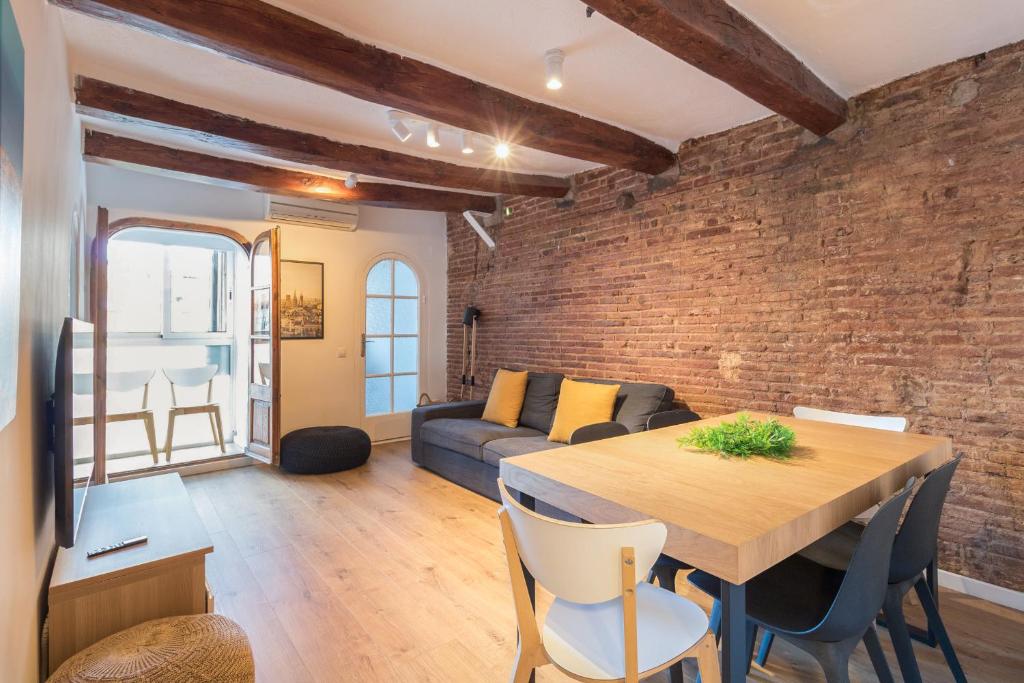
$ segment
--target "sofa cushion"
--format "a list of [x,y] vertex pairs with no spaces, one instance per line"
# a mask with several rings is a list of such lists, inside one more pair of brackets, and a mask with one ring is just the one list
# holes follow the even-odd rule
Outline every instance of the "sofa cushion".
[[519,438],[504,438],[491,441],[483,446],[483,461],[488,464],[497,467],[502,458],[514,456],[545,450],[564,447],[565,444],[550,441],[544,435]]
[[545,436],[540,431],[524,427],[509,428],[478,419],[444,418],[426,421],[421,428],[420,437],[424,442],[451,450],[482,461],[482,446],[492,440],[519,437]]
[[582,379],[578,381],[602,384],[619,384],[620,386],[612,419],[626,426],[630,432],[638,432],[645,429],[648,418],[655,413],[672,409],[674,395],[674,391],[665,385],[649,383],[631,383],[592,379]]
[[619,385],[578,382],[567,378],[562,381],[558,405],[552,427],[548,437],[552,441],[568,443],[574,431],[582,427],[603,422],[608,422],[614,414]]
[[537,429],[546,433],[550,431],[557,404],[561,382],[564,377],[561,373],[547,373],[529,372],[527,388],[519,419],[519,425]]
[[513,371],[505,369],[498,369],[492,382],[486,404],[481,419],[496,424],[508,427],[514,427],[518,425],[527,385],[528,375],[527,371]]

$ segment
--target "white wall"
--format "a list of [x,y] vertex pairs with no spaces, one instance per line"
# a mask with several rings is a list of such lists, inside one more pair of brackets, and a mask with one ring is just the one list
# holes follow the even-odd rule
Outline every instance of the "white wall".
[[[422,280],[425,370],[420,388],[436,398],[445,394],[445,318],[447,255],[445,217],[443,213],[362,207],[358,231],[350,233],[282,224],[282,258],[325,263],[325,338],[321,340],[282,340],[282,432],[315,425],[360,425],[362,393],[360,348],[363,278],[372,259],[384,253],[398,253],[416,267]],[[94,219],[96,205],[110,209],[110,220],[141,215],[218,225],[238,231],[250,238],[274,225],[263,221],[264,197],[258,194],[89,164],[87,168],[89,212]]]
[[78,124],[72,113],[70,81],[58,10],[43,0],[11,0],[25,51],[25,127],[17,404],[15,419],[0,432],[0,546],[3,550],[0,579],[0,680],[15,683],[38,680],[40,617],[43,609],[50,561],[55,550],[52,460],[47,447],[44,405],[52,393],[56,344],[63,317],[69,313],[69,262],[73,213],[84,211],[83,178]]

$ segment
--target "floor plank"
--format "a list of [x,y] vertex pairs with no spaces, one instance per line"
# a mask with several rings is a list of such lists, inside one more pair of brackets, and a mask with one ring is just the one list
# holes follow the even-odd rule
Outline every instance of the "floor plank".
[[[317,681],[506,682],[516,646],[515,624],[507,573],[496,517],[497,505],[411,464],[407,443],[376,446],[369,464],[356,470],[330,475],[296,477],[262,465],[185,478],[216,546],[207,566],[218,612],[237,620],[246,630],[254,647],[259,682],[271,683]],[[1024,614],[964,595],[943,590],[941,608],[971,683],[1018,681],[1024,666]],[[766,672],[753,671],[750,681],[820,681],[822,675],[808,656],[784,643],[778,643]],[[938,683],[952,680],[939,651],[916,645],[924,680]],[[850,673],[853,683],[876,680],[864,649],[857,651]],[[536,677],[540,683],[572,680],[547,666]],[[885,630],[880,631],[892,668],[900,679]],[[680,576],[680,591],[709,609],[704,596],[690,594]],[[551,598],[541,589],[538,608],[543,616]],[[908,605],[908,619],[923,624],[918,608]],[[668,683],[664,673],[648,680]],[[691,679],[696,668],[686,663]]]

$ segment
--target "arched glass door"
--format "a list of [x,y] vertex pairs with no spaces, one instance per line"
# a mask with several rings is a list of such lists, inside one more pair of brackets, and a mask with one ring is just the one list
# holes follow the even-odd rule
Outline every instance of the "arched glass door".
[[[420,289],[418,277],[410,265],[397,258],[384,258],[377,261],[368,272],[365,284],[365,320],[363,342],[364,372],[364,415],[368,418],[407,413],[415,407],[419,395],[420,363]],[[377,438],[396,438],[382,434]]]

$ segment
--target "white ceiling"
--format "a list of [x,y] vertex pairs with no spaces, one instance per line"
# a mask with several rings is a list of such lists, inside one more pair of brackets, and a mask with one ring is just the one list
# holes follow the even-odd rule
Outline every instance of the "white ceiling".
[[[599,15],[586,19],[584,1],[566,0],[272,0],[276,4],[365,41],[511,91],[638,132],[674,150],[685,139],[721,131],[771,114],[767,109]],[[460,154],[455,138],[442,136],[443,148],[430,151],[419,135],[402,145],[389,132],[384,107],[138,31],[62,10],[74,72],[259,120],[332,137],[456,162],[488,165],[488,154],[479,152],[471,159]],[[1024,39],[1024,0],[728,0],[786,47],[840,94],[848,97],[923,69]],[[510,166],[515,170],[564,175],[596,166],[591,163],[527,149],[516,149]],[[565,51],[565,88],[554,93],[544,88],[543,52],[555,46]],[[136,131],[134,137],[167,142],[171,137]]]

